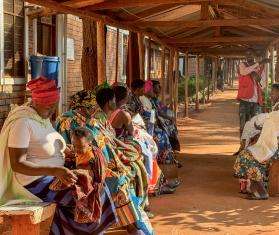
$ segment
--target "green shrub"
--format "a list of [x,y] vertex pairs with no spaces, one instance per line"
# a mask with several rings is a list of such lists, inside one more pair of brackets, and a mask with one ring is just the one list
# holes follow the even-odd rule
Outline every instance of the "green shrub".
[[[179,81],[178,88],[178,98],[179,102],[183,102],[185,98],[185,80],[184,76],[181,76]],[[196,78],[195,76],[190,76],[188,82],[188,93],[190,98],[192,98],[195,96]],[[205,95],[203,91],[207,86],[207,81],[206,81],[204,76],[200,76],[199,79],[199,91],[202,92],[203,97]]]

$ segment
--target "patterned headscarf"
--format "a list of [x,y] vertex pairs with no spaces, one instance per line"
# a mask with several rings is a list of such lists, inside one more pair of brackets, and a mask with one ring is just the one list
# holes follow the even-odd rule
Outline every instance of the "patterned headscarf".
[[95,92],[93,91],[87,90],[83,90],[76,93],[76,94],[71,97],[71,101],[72,100],[70,105],[70,109],[85,108],[91,108],[97,105],[96,100]]
[[70,110],[71,109],[84,108],[92,108],[98,106],[96,100],[96,94],[98,91],[99,90],[103,88],[110,88],[110,85],[106,82],[102,83],[104,84],[99,85],[93,90],[85,90],[85,89],[78,92],[74,95],[71,98]]

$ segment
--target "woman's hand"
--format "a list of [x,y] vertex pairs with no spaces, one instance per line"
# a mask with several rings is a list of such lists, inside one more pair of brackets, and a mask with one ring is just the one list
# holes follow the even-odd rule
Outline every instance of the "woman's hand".
[[72,185],[76,183],[78,178],[77,177],[72,171],[64,167],[58,167],[60,168],[56,168],[55,172],[55,176],[60,179],[63,183],[64,184],[68,186]]

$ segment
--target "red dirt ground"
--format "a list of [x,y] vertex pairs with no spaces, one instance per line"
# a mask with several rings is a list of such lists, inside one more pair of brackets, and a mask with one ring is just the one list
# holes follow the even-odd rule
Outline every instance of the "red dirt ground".
[[217,94],[213,100],[212,105],[206,108],[206,110],[193,115],[190,119],[184,120],[179,120],[180,137],[182,145],[182,153],[180,159],[184,166],[180,172],[180,175],[183,180],[183,184],[174,195],[162,196],[151,200],[152,209],[156,216],[152,221],[157,234],[162,235],[192,235],[209,234],[238,235],[279,234],[279,199],[275,198],[265,201],[251,201],[244,199],[238,192],[239,189],[237,180],[233,178],[233,168],[234,158],[231,154],[238,149],[239,137],[238,106],[235,99],[236,95],[236,91],[232,90],[228,90],[223,93]]

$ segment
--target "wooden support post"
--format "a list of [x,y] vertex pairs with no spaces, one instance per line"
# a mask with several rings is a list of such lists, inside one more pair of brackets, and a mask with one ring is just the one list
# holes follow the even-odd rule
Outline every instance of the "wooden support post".
[[87,90],[93,90],[98,84],[98,75],[97,54],[97,27],[96,22],[91,19],[87,18],[83,18],[85,19],[82,19],[83,27],[83,45],[81,63],[81,71],[83,84],[83,88]]
[[147,44],[147,79],[148,81],[151,77],[150,73],[151,71],[150,72],[151,68],[151,41],[152,40],[148,39]]
[[161,57],[161,87],[162,85],[161,93],[161,97],[163,104],[165,101],[165,94],[166,90],[165,79],[165,48],[166,47],[162,46]]
[[119,82],[118,81],[118,59],[119,43],[119,29],[117,28],[116,38],[116,42],[115,55],[116,55],[115,60],[115,83]]
[[277,58],[275,68],[275,80],[277,84],[279,81],[279,42],[276,46]]
[[[205,73],[208,75],[206,76],[207,82],[207,98],[206,102],[209,102],[210,98],[210,84],[212,80],[212,71],[211,69],[211,73]],[[209,57],[208,59],[211,67],[212,69],[212,61]]]
[[274,65],[274,47],[271,47],[270,52],[271,53],[270,57],[271,61],[270,66],[271,66],[270,70],[271,76],[271,83],[273,84],[275,80],[275,76]]
[[105,25],[103,21],[98,21],[97,24],[97,59],[98,77],[98,84],[101,84],[106,81],[106,71],[105,52]]
[[174,90],[174,84],[173,80],[174,80],[173,74],[174,60],[174,50],[172,49],[170,49],[168,65],[168,73],[169,87],[170,103],[173,110],[174,106],[174,102],[173,98]]
[[207,103],[206,102],[206,96],[205,91],[206,85],[205,87],[206,78],[205,69],[204,69],[206,65],[205,64],[205,59],[203,56],[202,60],[203,62],[203,66],[202,75],[203,83],[202,98],[203,104]]
[[179,74],[179,52],[177,51],[175,51],[175,54],[174,59],[175,57],[174,66],[175,75],[174,86],[174,105],[175,117],[177,120],[178,108],[178,90]]
[[184,100],[185,105],[185,109],[184,112],[185,110],[184,116],[187,117],[189,116],[189,98],[188,89],[189,73],[189,62],[188,53],[186,53],[185,56],[184,64],[185,72],[185,102]]
[[196,59],[196,68],[195,66],[196,71],[195,78],[196,76],[195,80],[196,94],[196,104],[195,108],[197,112],[199,109],[199,57],[197,54]]
[[145,80],[145,73],[144,75],[145,69],[144,65],[145,59],[145,50],[144,41],[144,37],[142,33],[138,33],[138,40],[139,54],[139,58],[140,74],[140,78],[141,80]]
[[231,83],[232,87],[234,86],[235,74],[235,62],[232,58],[231,64],[232,64],[231,68],[232,66],[231,70],[232,76],[231,74],[232,78],[232,85]]
[[[266,68],[265,66],[266,72],[266,85],[265,83],[266,89],[266,94],[268,94],[269,79],[270,65],[270,63],[266,64]],[[267,48],[265,58],[269,58],[269,51]]]
[[218,74],[218,69],[219,65],[218,61],[218,57],[215,57],[214,60],[214,66],[213,81],[214,79],[213,86],[213,94],[216,90],[217,88],[218,76],[217,78]]

